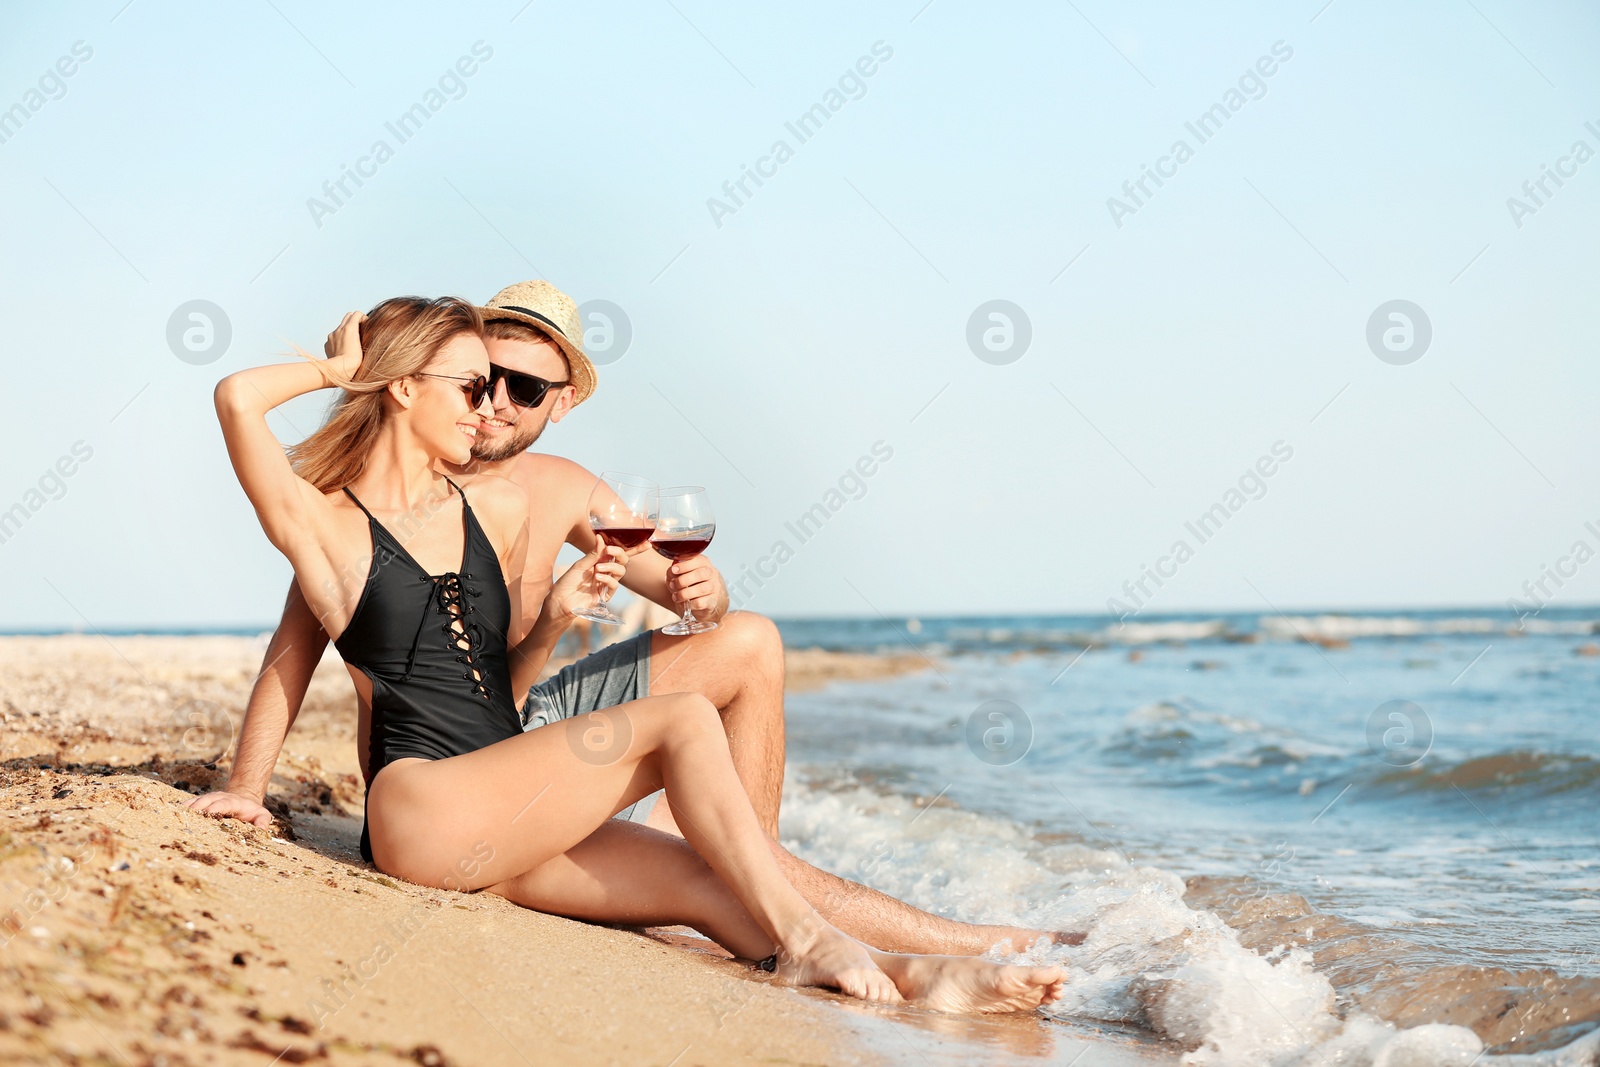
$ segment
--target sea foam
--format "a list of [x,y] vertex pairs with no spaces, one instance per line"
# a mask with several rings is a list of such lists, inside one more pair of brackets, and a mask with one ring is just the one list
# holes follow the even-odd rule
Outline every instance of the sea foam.
[[1467,1027],[1431,1023],[1402,1030],[1357,1010],[1341,1015],[1332,983],[1316,971],[1308,950],[1286,945],[1264,954],[1250,950],[1216,914],[1186,904],[1184,880],[1168,870],[1132,864],[1108,838],[1095,847],[1076,842],[1053,843],[1008,821],[938,803],[924,807],[907,798],[855,787],[825,789],[791,781],[784,796],[784,844],[808,861],[948,918],[1084,932],[1080,946],[1036,944],[1020,961],[1063,966],[1070,976],[1065,997],[1047,1009],[1053,1017],[1139,1024],[1170,1039],[1184,1050],[1184,1062],[1202,1067],[1312,1067],[1466,1067],[1473,1063],[1569,1067],[1600,1062],[1600,1030],[1560,1049],[1523,1056],[1484,1057],[1482,1041]]

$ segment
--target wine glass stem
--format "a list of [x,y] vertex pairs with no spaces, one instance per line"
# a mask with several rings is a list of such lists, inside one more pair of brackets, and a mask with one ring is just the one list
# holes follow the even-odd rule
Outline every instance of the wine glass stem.
[[695,616],[692,608],[686,602],[681,621],[687,625],[692,626],[698,621]]
[[[594,578],[596,589],[596,607],[603,608],[607,605],[610,595],[610,590],[602,583],[597,568],[594,574]],[[602,548],[602,561],[607,558]],[[603,547],[607,543],[602,539],[601,543]]]

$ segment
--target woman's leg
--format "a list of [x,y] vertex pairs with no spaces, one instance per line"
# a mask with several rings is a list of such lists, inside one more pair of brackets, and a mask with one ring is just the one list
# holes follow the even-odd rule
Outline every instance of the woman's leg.
[[[770,941],[727,887],[683,839],[631,823],[608,820],[596,832],[563,855],[487,889],[520,905],[577,919],[640,926],[686,925],[694,928],[735,953],[750,959],[769,950]],[[1044,974],[1045,969],[997,965],[988,961],[962,957],[893,954],[868,950],[904,999],[922,1007],[946,1011],[989,1012],[1030,1009],[1060,996],[1059,972]]]
[[718,876],[683,839],[632,823],[608,819],[591,835],[564,854],[484,890],[535,910],[580,920],[640,927],[688,925],[744,959],[759,959],[773,952],[772,942]]
[[861,945],[825,923],[782,876],[733,767],[716,708],[698,694],[675,694],[639,700],[520,735],[472,753],[437,761],[401,761],[384,768],[375,779],[367,802],[372,848],[379,868],[417,883],[469,889],[498,884],[539,867],[574,848],[621,807],[663,786],[677,802],[678,822],[688,842],[732,892],[767,939],[759,947],[780,954],[779,975],[796,984],[830,986],[863,999],[898,1002],[898,990]]

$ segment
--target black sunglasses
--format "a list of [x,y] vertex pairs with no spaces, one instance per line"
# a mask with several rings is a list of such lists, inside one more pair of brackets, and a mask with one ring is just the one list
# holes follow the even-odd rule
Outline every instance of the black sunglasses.
[[470,378],[425,372],[417,372],[417,376],[438,378],[468,383],[459,387],[467,397],[471,408],[475,409],[480,406],[492,389],[492,384],[490,380],[481,375]]
[[537,407],[543,400],[550,389],[569,385],[569,381],[552,382],[537,376],[520,373],[491,363],[488,385],[491,394],[497,383],[503,379],[506,383],[508,397],[512,403],[525,408]]

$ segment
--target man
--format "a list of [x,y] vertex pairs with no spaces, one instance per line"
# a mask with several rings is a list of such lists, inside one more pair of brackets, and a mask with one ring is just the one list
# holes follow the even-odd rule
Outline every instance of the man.
[[[716,630],[683,638],[650,631],[589,654],[533,687],[523,709],[526,730],[651,695],[698,691],[717,705],[735,767],[786,877],[823,917],[847,933],[885,951],[976,955],[1003,941],[1019,949],[1043,933],[1007,927],[969,925],[942,919],[806,864],[776,843],[785,757],[783,706],[784,662],[781,638],[771,620],[749,612],[730,612],[726,583],[704,555],[670,563],[648,550],[631,557],[623,583],[629,590],[677,613],[687,603],[699,618],[720,622]],[[550,423],[559,422],[595,390],[596,370],[584,351],[580,317],[572,300],[543,280],[509,285],[484,306],[495,415],[478,430],[470,469],[454,473],[470,479],[505,476],[525,487],[531,504],[521,602],[536,611],[550,588],[556,557],[564,543],[590,553],[596,542],[588,521],[588,499],[597,477],[569,459],[527,451]],[[211,815],[267,825],[272,818],[262,805],[274,765],[329,639],[294,585],[249,701],[227,790],[198,797],[190,806]],[[681,838],[668,802],[659,792],[617,815]],[[329,356],[359,346],[360,313],[350,313],[328,339]],[[369,709],[361,707],[358,746],[365,753]],[[513,621],[513,646],[533,619]]]

